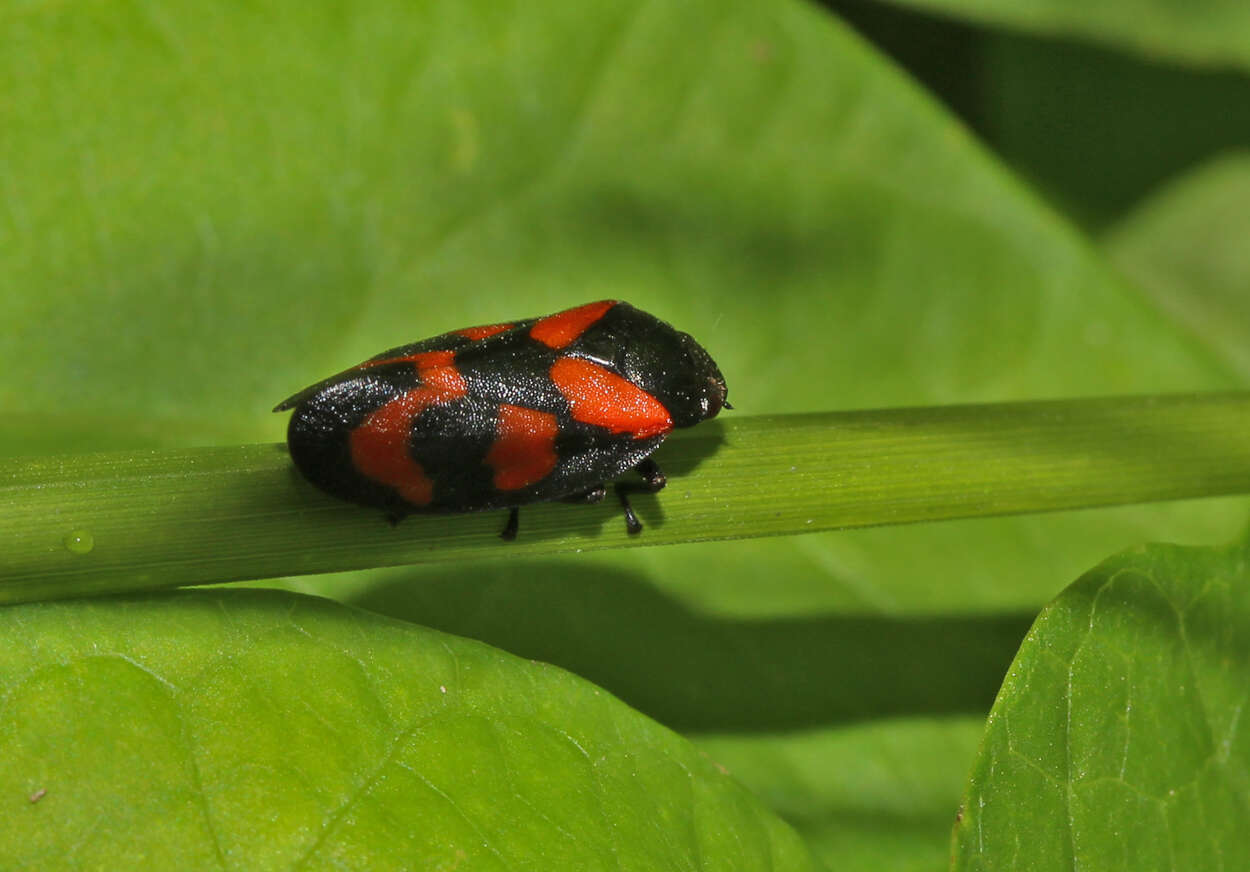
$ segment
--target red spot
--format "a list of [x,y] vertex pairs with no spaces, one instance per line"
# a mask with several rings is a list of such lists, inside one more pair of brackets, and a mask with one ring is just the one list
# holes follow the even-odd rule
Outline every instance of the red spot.
[[417,354],[413,356],[419,377],[425,386],[454,395],[443,399],[451,399],[465,395],[467,391],[467,382],[455,367],[453,351],[434,351]]
[[358,370],[383,365],[408,362],[414,364],[419,374],[424,380],[426,374],[424,370],[430,370],[440,367],[450,367],[454,370],[454,351],[431,351],[418,353],[407,356],[366,361],[355,368]]
[[366,361],[358,365],[355,369],[360,370],[388,364],[408,362],[415,362],[417,355],[409,355],[411,356],[379,359]]
[[531,337],[553,349],[558,349],[566,347],[578,338],[583,332],[600,319],[618,301],[606,300],[588,304],[551,315],[537,321],[530,329]]
[[613,433],[629,433],[636,439],[645,439],[670,432],[673,427],[672,419],[664,405],[648,393],[630,382],[592,362],[572,357],[562,357],[555,362],[550,371],[551,378],[570,405],[572,416],[575,420],[605,428]]
[[350,448],[353,465],[362,475],[394,488],[405,500],[415,505],[428,505],[433,499],[433,482],[422,467],[409,454],[409,441],[414,420],[428,407],[447,402],[466,395],[467,385],[463,377],[455,368],[453,351],[438,351],[418,354],[402,360],[412,360],[423,384],[408,391],[374,410],[350,435]]
[[486,325],[457,330],[453,332],[474,341],[486,338],[511,329],[514,325],[507,323]]
[[557,464],[554,440],[559,432],[555,415],[507,404],[500,404],[496,439],[486,456],[485,462],[494,469],[494,485],[496,489],[506,491],[519,489],[535,483],[548,475]]

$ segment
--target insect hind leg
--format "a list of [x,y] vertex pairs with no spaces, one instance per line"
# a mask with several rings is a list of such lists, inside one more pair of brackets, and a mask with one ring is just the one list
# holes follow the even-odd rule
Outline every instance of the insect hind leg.
[[627,532],[631,535],[638,535],[643,527],[632,508],[628,497],[629,493],[655,493],[663,489],[667,482],[666,477],[652,458],[646,458],[634,468],[643,478],[642,483],[630,482],[618,482],[614,488],[625,514]]
[[[606,487],[602,483],[584,491],[561,498],[562,502],[581,504],[591,504],[601,502],[606,494]],[[515,541],[519,527],[519,510],[516,506],[509,509],[509,510],[509,516],[505,526],[499,535],[504,541]]]

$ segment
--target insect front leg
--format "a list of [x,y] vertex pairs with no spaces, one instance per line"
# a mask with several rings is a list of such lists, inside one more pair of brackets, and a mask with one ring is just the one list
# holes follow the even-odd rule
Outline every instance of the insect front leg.
[[512,507],[509,511],[509,517],[505,527],[500,534],[500,538],[506,541],[514,541],[517,535],[519,524],[519,511],[517,507]]
[[643,526],[634,512],[628,498],[628,493],[656,493],[666,486],[666,477],[652,458],[646,458],[634,468],[643,478],[643,483],[619,482],[615,485],[615,491],[624,510],[627,530],[630,535],[636,535],[641,532]]

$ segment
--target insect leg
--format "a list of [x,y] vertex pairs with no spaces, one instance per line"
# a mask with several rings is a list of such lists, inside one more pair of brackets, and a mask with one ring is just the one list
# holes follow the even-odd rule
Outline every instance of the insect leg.
[[646,458],[634,468],[644,478],[641,484],[636,483],[620,482],[615,485],[615,491],[624,509],[627,531],[631,535],[636,535],[641,532],[643,526],[634,512],[628,498],[628,493],[656,493],[666,486],[666,477],[652,458]]
[[509,511],[509,517],[505,527],[500,534],[500,538],[506,541],[514,541],[517,535],[519,520],[519,511],[517,507],[512,507]]
[[[563,502],[582,504],[598,503],[603,500],[606,494],[606,487],[601,484],[582,492],[562,498]],[[507,541],[515,540],[518,530],[519,509],[514,507],[510,509],[509,518],[504,529],[500,534],[501,538]]]

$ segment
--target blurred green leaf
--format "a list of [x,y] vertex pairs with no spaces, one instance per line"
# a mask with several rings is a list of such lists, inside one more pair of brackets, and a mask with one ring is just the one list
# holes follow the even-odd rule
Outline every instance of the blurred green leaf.
[[1021,648],[992,712],[955,835],[956,869],[1235,869],[1250,866],[1250,845],[1243,836],[1250,809],[1250,733],[1242,716],[1250,683],[1250,577],[1245,546],[1219,550],[1154,546],[1110,559],[1075,583],[1044,611]]
[[[279,436],[282,421],[267,410],[288,392],[385,346],[473,323],[535,314],[598,296],[623,296],[695,333],[724,365],[736,405],[749,412],[1200,388],[1229,383],[1118,284],[1067,229],[1002,174],[955,124],[833,20],[799,4],[693,4],[673,9],[605,8],[592,19],[554,3],[522,14],[480,14],[472,4],[396,5],[380,1],[304,8],[274,0],[241,10],[193,3],[124,8],[104,21],[54,6],[7,17],[15,50],[6,56],[4,270],[8,287],[0,317],[19,326],[0,348],[5,408],[23,415],[84,416],[50,420],[38,451],[95,446],[95,419],[137,418],[133,446],[148,436],[184,444],[188,431],[155,427],[168,420],[194,422],[197,443],[221,443],[237,432]],[[62,55],[78,58],[73,75],[40,77]],[[662,87],[646,77],[664,59]],[[686,33],[709,34],[691,50]]]
[[141,599],[9,607],[0,614],[6,644],[0,652],[5,691],[0,713],[0,789],[8,807],[0,851],[8,868],[120,867],[288,869],[292,868],[655,869],[812,869],[797,837],[692,745],[570,674],[457,638],[291,594],[253,591],[187,593]]
[[1250,381],[1250,244],[1250,153],[1242,152],[1214,160],[1168,185],[1111,230],[1104,240],[1111,260],[1152,297],[1159,307],[1191,330],[1196,340],[1216,349],[1241,376]]

